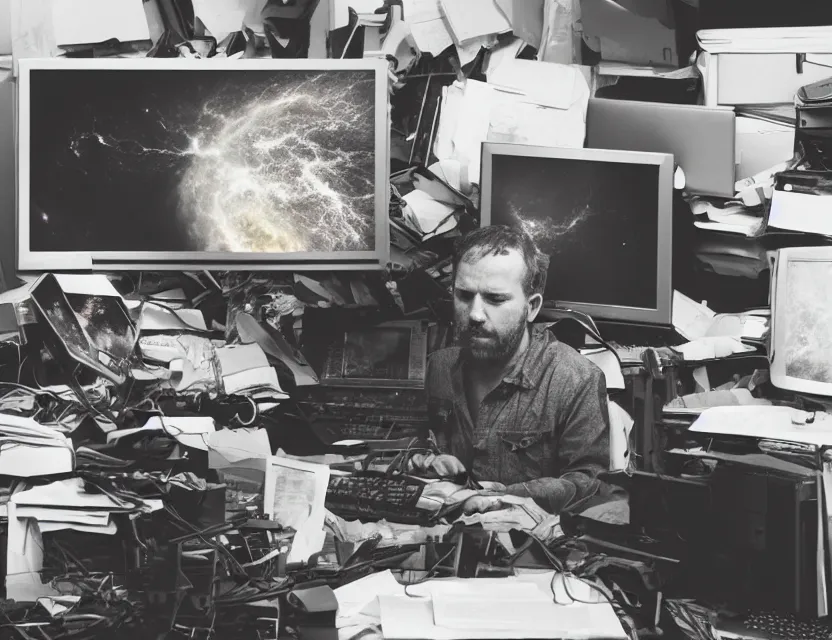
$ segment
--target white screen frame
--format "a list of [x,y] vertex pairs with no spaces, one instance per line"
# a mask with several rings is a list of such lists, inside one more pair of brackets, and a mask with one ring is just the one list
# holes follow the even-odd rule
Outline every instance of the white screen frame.
[[[138,58],[116,59],[90,59],[32,58],[19,61],[18,92],[17,214],[16,218],[17,270],[23,272],[146,269],[158,270],[229,269],[255,270],[328,270],[383,269],[389,260],[389,180],[390,168],[388,62],[382,59],[319,60],[305,59],[234,60],[204,59],[199,60]],[[179,252],[62,252],[32,251],[30,247],[30,159],[30,100],[31,74],[40,70],[62,70],[149,70],[195,72],[200,71],[294,71],[371,70],[375,72],[375,247],[370,251],[279,253]]]
[[641,164],[657,166],[659,170],[658,203],[657,263],[656,308],[643,308],[559,300],[556,306],[586,313],[595,319],[670,326],[672,319],[671,307],[672,303],[673,180],[674,164],[673,155],[656,153],[578,148],[559,148],[506,143],[485,142],[482,148],[480,226],[492,225],[492,207],[493,157],[498,156],[544,158],[616,163]]
[[773,386],[780,389],[801,393],[823,396],[832,396],[832,384],[794,377],[787,374],[787,361],[785,351],[786,338],[790,329],[783,317],[784,307],[778,307],[778,301],[782,304],[788,282],[789,262],[823,262],[832,264],[832,246],[816,246],[814,247],[797,247],[778,250],[775,257],[771,280],[770,300],[771,306],[771,325],[770,329],[771,341],[769,349],[770,379]]

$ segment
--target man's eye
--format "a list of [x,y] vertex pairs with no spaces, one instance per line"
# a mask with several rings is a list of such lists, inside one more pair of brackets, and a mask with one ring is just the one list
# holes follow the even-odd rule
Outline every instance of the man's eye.
[[488,298],[487,296],[487,301],[491,304],[497,305],[506,302],[506,299],[502,297],[497,297],[489,296]]

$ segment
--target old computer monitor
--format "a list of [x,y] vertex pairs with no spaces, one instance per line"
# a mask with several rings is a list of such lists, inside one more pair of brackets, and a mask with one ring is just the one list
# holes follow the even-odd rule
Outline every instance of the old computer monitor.
[[321,60],[299,59],[247,60],[137,59],[26,59],[19,64],[18,267],[21,271],[116,269],[382,269],[389,259],[388,205],[389,185],[388,63],[384,60]]
[[543,299],[556,302],[557,306],[584,312],[597,319],[644,324],[671,325],[671,299],[673,155],[626,151],[541,147],[503,143],[485,143],[483,147],[481,181],[481,225],[503,224],[520,226],[532,236],[551,260]]
[[832,247],[826,246],[783,248],[777,251],[771,278],[771,341],[769,354],[771,382],[775,387],[799,393],[827,396],[832,396],[832,294]]

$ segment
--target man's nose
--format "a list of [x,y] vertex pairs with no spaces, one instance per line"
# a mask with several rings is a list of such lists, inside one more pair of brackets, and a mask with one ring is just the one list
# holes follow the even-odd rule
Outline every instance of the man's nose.
[[479,296],[475,296],[473,301],[472,301],[469,318],[472,323],[481,324],[485,322],[485,310],[483,302]]

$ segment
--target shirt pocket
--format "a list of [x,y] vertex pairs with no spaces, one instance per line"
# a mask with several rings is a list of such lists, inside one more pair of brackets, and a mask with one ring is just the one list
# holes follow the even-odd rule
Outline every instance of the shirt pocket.
[[549,430],[517,431],[504,430],[497,433],[500,456],[500,480],[505,484],[510,484],[552,476],[552,434]]

